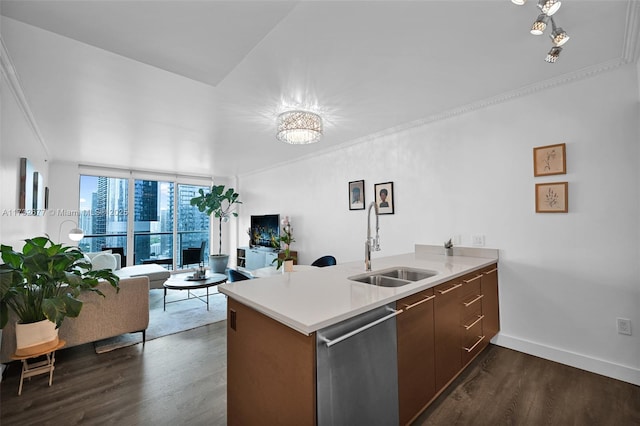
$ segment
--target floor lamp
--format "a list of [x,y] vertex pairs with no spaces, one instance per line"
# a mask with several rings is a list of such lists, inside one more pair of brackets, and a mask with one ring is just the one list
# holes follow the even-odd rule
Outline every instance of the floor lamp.
[[77,222],[74,221],[69,219],[70,220],[65,220],[61,223],[59,227],[58,242],[60,241],[61,235],[62,227],[66,222],[70,222],[74,224],[76,226],[70,230],[68,234],[68,238],[73,241],[79,241],[84,237],[84,233],[83,230],[78,228],[77,226]]

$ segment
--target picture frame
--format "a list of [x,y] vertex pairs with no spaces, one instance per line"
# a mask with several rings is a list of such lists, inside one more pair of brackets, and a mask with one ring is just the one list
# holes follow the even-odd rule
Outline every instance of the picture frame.
[[394,214],[394,191],[393,182],[386,182],[382,183],[378,183],[374,185],[375,195],[375,201],[378,207],[378,213],[382,215],[383,214]]
[[551,182],[549,183],[540,183],[535,185],[535,197],[536,213],[568,213],[568,182]]
[[19,199],[18,208],[20,212],[25,213],[33,209],[33,190],[34,184],[33,180],[34,172],[35,171],[31,163],[28,159],[23,157],[20,161],[19,171],[20,175],[19,180]]
[[358,180],[349,182],[349,190],[348,194],[349,200],[349,210],[365,210],[365,201],[364,180]]
[[35,215],[43,214],[42,211],[44,208],[44,179],[42,173],[35,171],[33,175],[33,208]]
[[550,145],[533,148],[534,172],[534,176],[546,176],[551,175],[566,174],[566,146],[565,142],[560,144]]

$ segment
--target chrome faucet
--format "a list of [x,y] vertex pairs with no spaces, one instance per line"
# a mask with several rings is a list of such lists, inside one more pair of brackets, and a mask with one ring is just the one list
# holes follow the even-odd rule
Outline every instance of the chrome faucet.
[[[371,271],[371,250],[380,251],[379,238],[379,213],[378,206],[375,202],[371,202],[368,209],[367,216],[367,239],[365,243],[365,271]],[[375,238],[371,238],[371,227],[370,220],[372,207],[375,209],[376,221],[376,233]]]

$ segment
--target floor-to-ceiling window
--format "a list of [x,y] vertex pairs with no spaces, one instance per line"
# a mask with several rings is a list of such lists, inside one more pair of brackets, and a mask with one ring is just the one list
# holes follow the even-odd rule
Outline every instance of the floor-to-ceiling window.
[[150,263],[155,263],[173,266],[173,259],[174,201],[174,182],[135,179],[134,184],[134,236],[135,264]]
[[210,221],[208,217],[190,204],[190,199],[197,195],[199,188],[207,190],[208,186],[180,183],[176,180],[160,180],[84,175],[80,175],[80,218],[79,225],[86,234],[79,244],[80,248],[85,251],[98,251],[110,248],[115,251],[123,251],[123,265],[127,264],[157,263],[169,268],[192,267],[206,260],[208,254]]
[[85,236],[79,243],[80,249],[86,252],[95,252],[111,247],[121,247],[126,254],[127,250],[128,193],[128,179],[97,176],[81,175],[80,183],[79,227],[84,231]]
[[202,250],[200,261],[206,264],[209,251],[209,230],[210,222],[209,217],[202,213],[194,206],[190,205],[190,200],[197,195],[199,189],[207,190],[207,187],[184,184],[178,184],[177,211],[178,237],[178,245],[179,249],[178,254],[180,262],[179,265],[187,266],[194,261],[193,257],[187,258],[187,250],[201,248]]

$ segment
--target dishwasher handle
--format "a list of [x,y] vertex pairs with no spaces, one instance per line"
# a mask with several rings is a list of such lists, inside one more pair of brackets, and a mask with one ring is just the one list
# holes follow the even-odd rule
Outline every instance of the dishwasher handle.
[[324,341],[327,347],[330,347],[349,338],[366,330],[372,327],[396,316],[404,311],[401,310],[396,310],[389,308],[386,309],[391,313],[385,316],[371,322],[350,332],[346,333],[341,336],[331,340],[321,335],[321,340]]

